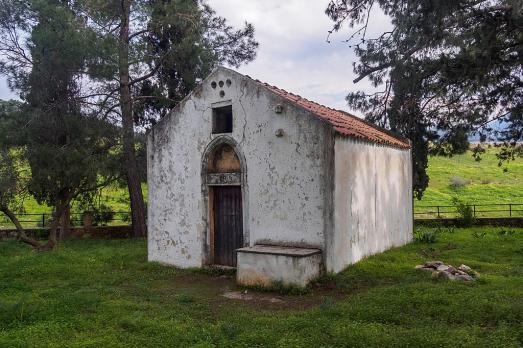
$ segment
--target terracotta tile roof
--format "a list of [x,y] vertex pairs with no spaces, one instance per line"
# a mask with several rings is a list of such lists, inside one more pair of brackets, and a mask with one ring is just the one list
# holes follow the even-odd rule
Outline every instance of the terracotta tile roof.
[[258,80],[253,79],[256,83],[260,84],[274,93],[282,97],[288,101],[302,108],[308,110],[319,118],[331,124],[334,130],[339,133],[347,136],[380,144],[384,144],[400,148],[406,149],[411,147],[407,140],[393,134],[389,131],[343,111],[330,108],[306,99],[298,95],[293,94]]

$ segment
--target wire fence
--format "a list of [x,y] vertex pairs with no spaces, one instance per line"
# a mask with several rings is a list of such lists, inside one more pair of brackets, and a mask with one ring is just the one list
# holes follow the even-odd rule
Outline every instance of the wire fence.
[[[104,211],[104,212],[92,214],[92,222],[93,226],[110,226],[115,225],[130,224],[131,220],[131,212],[108,212]],[[43,228],[48,227],[52,219],[52,213],[42,213],[40,214],[16,214],[17,218],[24,228]],[[84,217],[85,213],[71,213],[70,216],[71,226],[82,226],[84,223]],[[8,217],[3,214],[0,214],[0,229],[7,229],[14,228],[14,226]]]
[[[496,218],[503,217],[523,217],[523,204],[515,203],[506,203],[501,204],[468,204],[469,208],[470,206],[474,217]],[[456,207],[452,205],[434,205],[430,206],[414,206],[414,218],[423,219],[431,218],[435,219],[442,218],[453,218],[460,217]]]
[[[487,217],[491,218],[508,217],[523,217],[523,203],[507,203],[505,204],[469,204],[472,210],[474,217]],[[452,205],[429,205],[425,206],[414,206],[414,219],[427,219],[454,218],[459,217],[456,207]],[[101,212],[92,214],[92,222],[94,226],[112,226],[117,225],[130,224],[131,220],[131,212]],[[43,213],[39,214],[15,214],[24,228],[41,228],[48,227],[52,219],[52,214],[48,213]],[[83,226],[84,213],[71,213],[71,226]],[[8,229],[15,227],[6,215],[0,214],[0,229]]]

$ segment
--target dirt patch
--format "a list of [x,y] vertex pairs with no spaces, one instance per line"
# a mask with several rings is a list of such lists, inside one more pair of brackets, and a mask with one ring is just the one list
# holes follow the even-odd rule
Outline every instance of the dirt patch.
[[194,273],[186,273],[178,276],[168,281],[158,285],[157,290],[165,294],[168,293],[173,296],[175,300],[207,303],[218,310],[224,307],[238,306],[252,308],[263,311],[296,310],[303,310],[335,301],[345,298],[348,295],[344,293],[333,284],[324,284],[313,286],[309,293],[301,295],[285,295],[273,292],[259,291],[237,287],[234,276],[228,275],[217,276],[213,275]]

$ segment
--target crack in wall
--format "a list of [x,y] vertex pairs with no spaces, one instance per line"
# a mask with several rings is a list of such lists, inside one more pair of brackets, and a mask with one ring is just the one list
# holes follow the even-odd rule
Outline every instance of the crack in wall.
[[242,133],[242,140],[238,143],[243,146],[245,140],[245,136],[247,123],[247,114],[243,105],[242,100],[245,94],[246,83],[243,81],[241,86],[240,89],[240,93],[241,93],[238,99],[238,103],[239,103],[242,109],[244,117],[244,123]]

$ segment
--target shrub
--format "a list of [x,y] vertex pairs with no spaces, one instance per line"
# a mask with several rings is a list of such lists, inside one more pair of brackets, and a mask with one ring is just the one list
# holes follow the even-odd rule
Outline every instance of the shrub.
[[414,236],[414,240],[419,243],[422,243],[431,244],[436,242],[438,238],[437,232],[436,231],[428,230],[419,230],[419,229],[415,231]]
[[45,229],[39,229],[35,231],[35,238],[40,240],[47,239],[49,236],[49,230]]
[[463,227],[471,226],[473,223],[475,219],[474,217],[473,208],[468,204],[456,197],[452,198],[452,202],[456,209],[458,221],[459,225]]
[[110,207],[107,206],[103,204],[101,204],[98,209],[96,209],[93,213],[93,224],[96,226],[106,226],[107,224],[108,223],[114,219],[114,212],[111,211]]
[[458,176],[453,176],[452,178],[451,176],[450,182],[449,184],[451,188],[456,189],[458,189],[464,187],[470,183],[470,180],[468,180]]
[[434,259],[439,257],[441,254],[442,253],[434,248],[430,247],[426,249],[422,249],[420,253],[426,258]]
[[478,232],[480,231],[474,231],[472,234],[473,237],[477,239],[481,239],[485,237],[487,233],[484,231]]
[[121,214],[121,221],[127,223],[131,223],[131,213],[125,213]]
[[514,230],[506,229],[502,229],[498,231],[498,235],[501,236],[511,236],[515,234],[517,232]]

